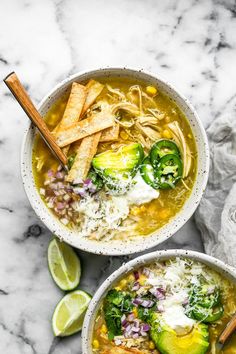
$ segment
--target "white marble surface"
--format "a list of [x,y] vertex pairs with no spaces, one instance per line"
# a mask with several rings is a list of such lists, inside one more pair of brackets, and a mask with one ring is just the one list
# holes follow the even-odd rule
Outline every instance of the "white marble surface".
[[[213,119],[226,111],[233,114],[236,101],[235,85],[236,79],[236,3],[232,0],[169,0],[165,1],[151,0],[121,0],[117,1],[105,0],[43,0],[39,1],[21,0],[1,0],[0,5],[0,72],[2,78],[12,70],[16,71],[23,81],[34,101],[38,102],[49,89],[69,74],[92,67],[111,66],[130,66],[147,69],[157,73],[171,82],[193,102],[206,128]],[[27,119],[2,82],[0,88],[0,154],[1,158],[0,181],[0,316],[0,353],[9,354],[80,354],[80,335],[76,335],[68,339],[54,340],[50,326],[50,320],[54,307],[63,294],[53,283],[47,269],[46,251],[50,235],[49,231],[40,223],[29,204],[22,187],[19,164],[21,142]],[[82,288],[92,293],[107,275],[129,258],[114,258],[93,256],[80,252],[83,262]],[[172,240],[161,246],[203,250],[199,234],[192,219]]]

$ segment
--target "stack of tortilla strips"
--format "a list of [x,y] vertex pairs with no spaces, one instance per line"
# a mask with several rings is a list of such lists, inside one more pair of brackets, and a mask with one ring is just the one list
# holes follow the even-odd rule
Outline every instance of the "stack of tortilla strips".
[[69,98],[62,119],[53,131],[55,137],[58,145],[62,148],[64,153],[67,154],[70,148],[70,144],[73,144],[73,149],[77,153],[72,167],[67,176],[67,181],[74,184],[78,183],[85,180],[90,169],[92,160],[97,151],[98,143],[117,140],[119,135],[119,125],[115,123],[114,114],[107,105],[101,105],[99,112],[97,110],[89,112],[88,110],[102,92],[104,85],[94,80],[90,80],[86,86],[73,82]]

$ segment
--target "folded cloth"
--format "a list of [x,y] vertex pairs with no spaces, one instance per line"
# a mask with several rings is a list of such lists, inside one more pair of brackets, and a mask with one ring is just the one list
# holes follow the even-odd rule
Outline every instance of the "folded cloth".
[[233,266],[236,267],[236,117],[222,116],[214,121],[207,130],[209,140],[211,160],[210,165],[210,170],[208,184],[204,195],[201,201],[200,205],[195,214],[195,221],[201,233],[206,253],[216,257]]

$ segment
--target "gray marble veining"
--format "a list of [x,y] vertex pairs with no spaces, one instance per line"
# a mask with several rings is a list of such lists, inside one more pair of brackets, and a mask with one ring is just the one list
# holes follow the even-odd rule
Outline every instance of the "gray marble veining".
[[[21,0],[2,0],[0,4],[0,72],[2,78],[12,70],[16,71],[36,103],[57,83],[68,75],[77,71],[94,67],[109,66],[129,66],[147,69],[157,73],[172,83],[193,103],[206,127],[217,117],[226,111],[230,114],[234,113],[236,100],[235,86],[236,78],[235,62],[236,58],[236,2],[232,0],[169,0],[165,1],[149,0],[122,0],[118,1],[98,0],[43,0],[39,1]],[[30,206],[24,193],[21,181],[19,164],[21,140],[28,120],[2,82],[0,88],[0,154],[1,158],[0,181],[0,230],[0,352],[6,354],[80,354],[80,334],[66,339],[53,339],[50,321],[55,306],[63,294],[53,283],[48,272],[46,256],[50,233],[39,221]],[[123,262],[132,257],[101,257],[79,252],[83,266],[81,287],[92,294],[101,282]],[[185,248],[203,251],[199,234],[192,219],[170,240],[159,248]]]

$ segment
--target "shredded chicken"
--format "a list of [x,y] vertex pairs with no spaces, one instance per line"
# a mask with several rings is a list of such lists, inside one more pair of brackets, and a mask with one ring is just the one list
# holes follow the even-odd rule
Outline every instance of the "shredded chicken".
[[161,112],[156,108],[148,108],[147,111],[151,113],[153,116],[159,120],[161,120],[165,118],[165,114]]
[[136,122],[136,127],[146,136],[152,140],[155,141],[161,138],[161,137],[160,133],[151,127],[147,126],[144,126],[138,122]]
[[143,112],[142,94],[142,91],[139,85],[133,85],[135,86],[131,86],[129,90],[130,94],[133,95],[136,93],[138,97],[138,103],[140,112]]
[[185,139],[181,129],[178,122],[176,121],[169,123],[168,126],[172,133],[175,141],[180,148],[182,156],[183,162],[183,176],[184,178],[187,177],[190,171],[192,160],[190,149]]
[[154,117],[150,115],[147,115],[143,116],[139,116],[139,120],[140,124],[142,124],[144,126],[154,126],[157,130],[160,129],[157,124],[158,124],[158,120]]
[[126,101],[127,102],[121,102],[113,105],[111,109],[111,112],[114,114],[119,110],[121,109],[134,115],[138,115],[139,114],[139,110],[137,106],[131,103]]
[[[112,94],[117,96],[120,100],[124,100],[125,102],[126,98],[126,97],[124,93],[119,90],[121,89],[115,89],[111,87],[111,86],[107,84],[106,87],[108,91]],[[109,96],[113,97],[112,95]]]

